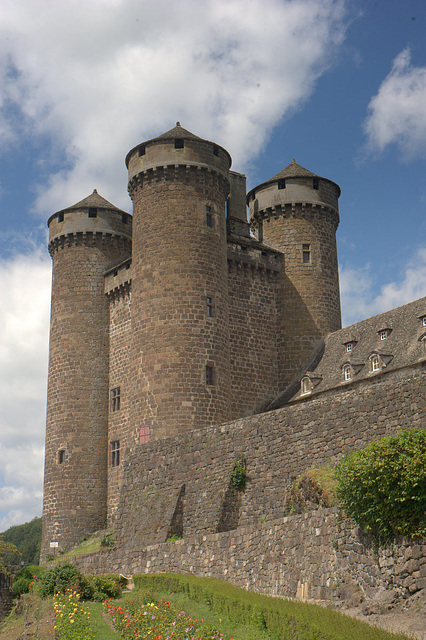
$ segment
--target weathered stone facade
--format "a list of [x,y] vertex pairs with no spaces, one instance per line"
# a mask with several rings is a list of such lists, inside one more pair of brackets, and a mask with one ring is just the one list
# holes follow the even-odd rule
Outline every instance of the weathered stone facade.
[[282,518],[245,527],[223,533],[195,534],[175,542],[160,543],[135,550],[126,556],[121,548],[72,559],[83,571],[92,574],[110,572],[130,574],[172,572],[224,579],[237,586],[257,591],[269,595],[305,599],[332,600],[351,600],[357,593],[362,597],[372,598],[380,590],[391,591],[393,596],[405,598],[426,587],[426,546],[422,540],[399,540],[392,548],[375,550],[370,541],[351,520],[342,518],[336,507]]
[[[113,527],[117,549],[92,558],[92,570],[140,571],[172,569],[226,578],[271,594],[323,597],[334,589],[340,571],[355,572],[348,566],[357,552],[356,566],[366,560],[365,583],[384,580],[387,559],[377,574],[351,523],[338,528],[336,511],[292,519],[285,516],[284,492],[294,478],[314,464],[334,463],[347,451],[402,428],[421,427],[424,423],[426,300],[420,301],[341,331],[336,245],[339,187],[294,163],[248,194],[252,225],[259,237],[252,236],[246,217],[245,177],[230,170],[230,155],[222,148],[178,127],[131,150],[127,157],[134,219],[95,193],[74,206],[54,214],[49,221],[53,274],[42,559],[49,553],[52,541],[64,550],[105,526]],[[230,480],[237,456],[247,464],[246,490],[237,491]],[[182,544],[165,543],[172,534],[184,537]],[[424,569],[414,568],[413,577],[418,587]],[[301,394],[300,377],[307,376],[309,384]],[[371,357],[375,356],[381,367],[371,371]]]

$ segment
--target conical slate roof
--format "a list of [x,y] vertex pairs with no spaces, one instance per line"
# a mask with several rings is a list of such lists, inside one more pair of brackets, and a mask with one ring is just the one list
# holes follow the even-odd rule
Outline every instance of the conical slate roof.
[[338,191],[338,198],[341,192],[339,185],[330,180],[312,172],[304,167],[296,163],[295,159],[293,158],[291,163],[289,164],[277,174],[268,180],[252,188],[247,195],[247,202],[249,202],[251,196],[258,189],[287,178],[319,178],[336,186]]
[[63,210],[66,211],[85,208],[96,208],[113,210],[118,211],[122,211],[114,205],[98,194],[97,190],[94,189],[93,193],[88,196],[77,203]]
[[149,141],[150,142],[154,140],[163,139],[172,139],[179,138],[183,139],[204,140],[191,132],[183,128],[180,124],[180,122],[177,122],[175,127],[164,133],[154,139]]
[[232,159],[228,151],[219,145],[195,135],[181,126],[180,122],[177,122],[175,127],[156,137],[139,144],[129,151],[125,160],[126,167],[128,167],[130,158],[134,151],[141,146],[141,144],[146,146],[151,144],[169,140],[181,139],[186,140],[191,140],[209,143],[218,147],[224,151],[229,158],[230,164],[232,164]]
[[273,181],[290,177],[321,177],[316,174],[303,167],[297,163],[293,157],[293,161],[277,174],[270,179]]

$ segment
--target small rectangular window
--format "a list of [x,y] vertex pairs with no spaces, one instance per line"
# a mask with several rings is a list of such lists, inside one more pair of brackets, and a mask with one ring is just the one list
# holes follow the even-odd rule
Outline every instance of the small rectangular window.
[[302,247],[302,260],[303,264],[307,264],[311,263],[311,248],[310,244],[303,244]]
[[141,444],[147,442],[149,442],[150,438],[150,426],[148,425],[144,425],[139,428],[139,443]]
[[64,212],[59,212],[58,215],[58,221],[59,223],[64,221]]
[[145,145],[140,145],[138,149],[139,154],[139,158],[140,157],[145,155]]
[[278,190],[281,190],[286,188],[286,184],[285,179],[281,179],[279,180],[278,181]]
[[206,299],[206,303],[207,317],[213,317],[213,298],[211,297],[207,297]]
[[385,330],[383,330],[379,332],[379,337],[380,341],[383,341],[387,339],[387,331]]
[[313,189],[315,190],[319,190],[319,180],[318,178],[314,178],[313,181]]
[[180,138],[174,140],[174,145],[175,149],[183,149],[184,147],[184,140]]
[[110,399],[111,397],[111,411],[114,412],[119,410],[120,408],[120,387],[118,387],[111,390]]
[[423,316],[421,319],[421,325],[422,327],[426,327],[426,316]]
[[217,145],[213,145],[213,154],[216,156],[220,155],[219,154],[219,147]]
[[213,226],[213,217],[211,207],[208,205],[206,205],[206,226],[212,228]]
[[64,449],[60,449],[58,452],[57,459],[58,464],[63,464],[65,460],[65,451]]
[[111,466],[114,467],[118,467],[120,463],[120,442],[121,441],[117,440],[116,441],[112,441],[110,445],[111,459]]
[[346,346],[346,353],[348,353],[352,352],[352,343],[348,343],[344,346]]
[[209,365],[206,365],[206,385],[211,386],[215,385],[214,384],[214,370],[213,366]]
[[88,213],[88,217],[91,218],[96,218],[97,216],[97,208],[89,208]]
[[128,224],[129,218],[129,216],[127,214],[123,213],[122,216],[122,223],[124,224]]

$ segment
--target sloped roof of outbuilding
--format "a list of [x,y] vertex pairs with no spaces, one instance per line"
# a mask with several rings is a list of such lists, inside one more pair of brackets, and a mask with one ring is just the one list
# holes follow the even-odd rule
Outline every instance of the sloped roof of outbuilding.
[[[371,372],[369,364],[369,357],[374,354],[382,356],[386,359],[386,365],[380,372],[395,370],[426,359],[422,338],[426,333],[426,327],[422,326],[421,318],[426,317],[426,296],[416,301],[370,318],[329,334],[325,339],[324,353],[320,361],[314,370],[315,376],[321,376],[322,380],[315,388],[311,395],[333,388],[346,386],[348,388],[359,380],[374,379],[376,374]],[[354,367],[354,374],[351,380],[343,381],[343,367],[346,363]],[[388,330],[388,335],[385,340],[379,340],[379,332]],[[346,350],[345,345],[350,342],[354,343],[350,354]],[[300,396],[300,391],[293,399],[297,400]]]

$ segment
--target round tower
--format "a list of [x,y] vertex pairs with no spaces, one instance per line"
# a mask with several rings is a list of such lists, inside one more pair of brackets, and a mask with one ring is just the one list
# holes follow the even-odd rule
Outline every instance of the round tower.
[[90,533],[106,526],[108,392],[108,337],[109,317],[108,304],[105,294],[104,271],[131,252],[131,216],[117,208],[99,195],[95,190],[93,194],[73,206],[53,214],[49,220],[49,249],[53,264],[45,464],[42,549],[41,557],[73,546]]
[[178,122],[175,128],[132,149],[126,159],[129,175],[129,192],[133,202],[132,315],[132,329],[133,339],[131,376],[133,380],[132,424],[150,431],[152,438],[161,438],[211,424],[225,422],[229,417],[229,378],[226,219],[225,208],[229,190],[229,168],[232,160],[226,150],[187,131]]
[[341,320],[336,233],[339,222],[338,201],[340,190],[338,185],[303,168],[293,160],[287,167],[271,179],[252,189],[247,196],[252,226],[260,241],[284,252],[285,270],[282,281],[282,351],[281,358],[282,384],[289,383],[309,359],[323,336],[341,328]]

